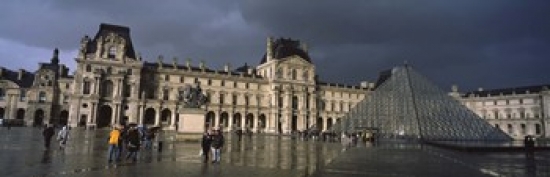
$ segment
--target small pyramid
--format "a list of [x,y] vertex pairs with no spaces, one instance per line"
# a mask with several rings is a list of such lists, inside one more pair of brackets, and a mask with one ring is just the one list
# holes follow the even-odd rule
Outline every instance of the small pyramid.
[[500,141],[511,140],[511,138],[501,130],[492,126],[478,116],[452,97],[448,96],[446,92],[436,86],[427,79],[412,69],[410,65],[407,65],[393,68],[389,77],[374,90],[374,92],[352,109],[340,122],[333,126],[334,131],[353,131],[369,129],[377,131],[377,137],[384,139],[415,139],[433,141]]

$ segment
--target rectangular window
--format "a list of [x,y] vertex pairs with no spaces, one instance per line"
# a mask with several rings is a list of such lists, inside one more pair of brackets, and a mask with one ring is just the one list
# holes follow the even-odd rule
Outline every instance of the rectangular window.
[[165,81],[169,81],[170,80],[170,76],[169,75],[165,75],[164,79]]
[[84,81],[83,86],[83,94],[90,94],[90,89],[91,85],[90,81]]
[[225,86],[225,81],[223,80],[221,80],[220,86],[223,87]]
[[219,104],[222,105],[224,104],[224,94],[220,94],[219,99]]
[[63,99],[63,103],[68,103],[69,99],[70,98],[66,95],[64,95]]
[[233,95],[232,98],[232,105],[235,106],[237,105],[237,95]]
[[182,76],[180,78],[180,83],[184,83],[185,78],[186,77]]
[[164,89],[163,92],[163,100],[169,100],[169,90],[168,89]]
[[248,106],[249,106],[249,97],[247,96],[245,96],[245,105]]
[[66,83],[65,88],[68,89],[70,88],[70,84],[68,83]]
[[212,80],[210,79],[208,79],[207,84],[209,86],[213,85],[212,84]]
[[283,107],[283,98],[281,95],[278,100],[278,107],[281,108]]
[[523,104],[523,99],[519,99],[519,104]]
[[25,101],[26,99],[26,91],[25,90],[21,90],[20,93],[20,101]]
[[249,83],[245,83],[245,88],[248,89],[249,87]]
[[233,87],[236,88],[237,88],[237,82],[233,82]]

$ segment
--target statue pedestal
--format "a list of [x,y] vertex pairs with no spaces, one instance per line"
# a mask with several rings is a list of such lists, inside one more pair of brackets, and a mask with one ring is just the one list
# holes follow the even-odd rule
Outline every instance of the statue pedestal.
[[205,113],[207,112],[199,108],[182,108],[179,113],[178,132],[177,138],[179,139],[188,140],[198,140],[203,137],[202,136],[202,135],[205,131]]

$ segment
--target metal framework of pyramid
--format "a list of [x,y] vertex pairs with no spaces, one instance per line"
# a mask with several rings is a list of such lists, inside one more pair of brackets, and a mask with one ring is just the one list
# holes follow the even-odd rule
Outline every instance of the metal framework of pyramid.
[[512,139],[507,134],[489,124],[438,87],[433,84],[427,79],[415,71],[410,66],[406,65],[397,67],[391,70],[391,74],[387,73],[385,80],[364,100],[356,105],[342,120],[333,127],[334,131],[345,132],[352,132],[364,130],[376,130],[377,138],[388,139],[413,139],[433,141],[503,141]]

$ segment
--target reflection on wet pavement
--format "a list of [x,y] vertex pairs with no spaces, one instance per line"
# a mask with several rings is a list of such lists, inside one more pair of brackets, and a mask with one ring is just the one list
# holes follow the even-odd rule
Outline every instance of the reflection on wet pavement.
[[[110,164],[107,161],[107,141],[108,131],[104,130],[89,131],[76,129],[71,131],[71,137],[65,150],[60,150],[54,141],[51,150],[43,150],[40,129],[28,128],[14,128],[9,131],[0,130],[4,134],[1,139],[0,155],[1,161],[6,170],[0,171],[0,176],[84,176],[105,175],[113,173],[119,176],[128,176],[132,173],[156,172],[163,177],[172,174],[187,173],[196,175],[218,173],[235,173],[237,169],[241,172],[251,171],[241,175],[248,176],[260,173],[267,173],[262,175],[272,176],[277,174],[287,176],[303,176],[328,163],[340,150],[340,145],[336,143],[327,143],[290,140],[288,137],[268,136],[254,136],[250,138],[244,138],[240,142],[230,136],[226,136],[227,140],[223,151],[221,164],[202,164],[199,155],[200,143],[174,142],[170,133],[166,133],[162,153],[155,149],[151,151],[140,151],[138,163],[124,161]],[[217,172],[223,168],[230,168]]]
[[40,129],[30,128],[13,128],[9,130],[0,128],[0,163],[2,168],[0,176],[101,176],[259,176],[263,177],[278,176],[550,176],[550,154],[546,152],[537,152],[533,155],[521,153],[468,153],[453,151],[412,143],[395,143],[361,144],[356,147],[343,149],[342,144],[295,140],[286,137],[272,136],[255,136],[239,141],[231,136],[226,136],[227,140],[223,151],[221,164],[202,164],[199,154],[200,143],[173,142],[173,133],[166,133],[163,140],[164,144],[162,153],[156,150],[148,151],[140,151],[138,162],[125,161],[114,163],[107,163],[107,130],[88,131],[75,129],[71,131],[71,137],[65,150],[60,150],[54,141],[52,150],[44,150]]

